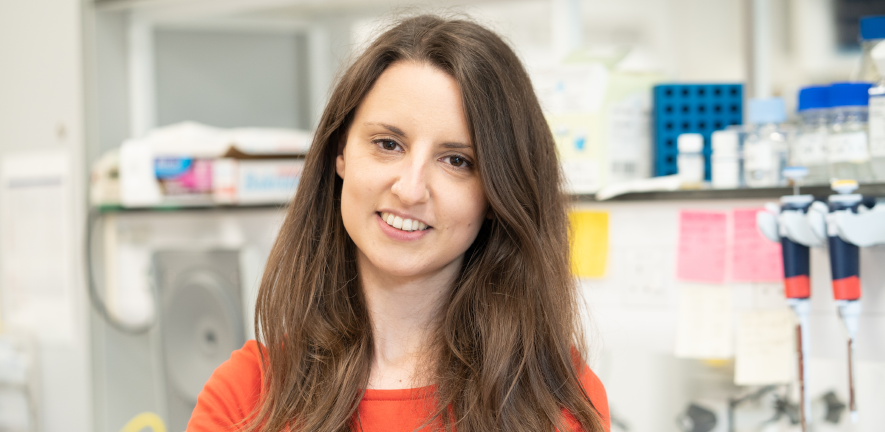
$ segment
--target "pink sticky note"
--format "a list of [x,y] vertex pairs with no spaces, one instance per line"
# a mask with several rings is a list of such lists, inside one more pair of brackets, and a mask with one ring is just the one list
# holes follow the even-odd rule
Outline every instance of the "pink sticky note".
[[723,283],[725,278],[726,249],[727,245],[726,230],[727,213],[721,212],[695,211],[681,211],[680,216],[680,224],[677,266],[677,278],[684,281]]
[[780,244],[767,239],[757,230],[756,213],[764,209],[735,209],[733,214],[734,218],[732,274],[732,280],[742,282],[776,282],[783,279],[783,264]]

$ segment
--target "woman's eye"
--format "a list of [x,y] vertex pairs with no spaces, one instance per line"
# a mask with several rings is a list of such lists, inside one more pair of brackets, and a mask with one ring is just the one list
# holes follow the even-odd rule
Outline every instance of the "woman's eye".
[[392,151],[397,149],[398,145],[395,141],[389,140],[381,140],[380,143],[383,149]]
[[449,164],[457,168],[467,168],[471,166],[471,164],[466,158],[456,155],[447,157]]

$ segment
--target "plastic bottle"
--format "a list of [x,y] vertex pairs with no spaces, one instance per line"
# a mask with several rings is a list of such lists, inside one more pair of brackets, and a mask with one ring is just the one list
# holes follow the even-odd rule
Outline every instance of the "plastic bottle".
[[885,42],[880,42],[872,49],[871,54],[872,59],[883,78],[880,79],[877,84],[869,89],[869,120],[868,124],[869,140],[869,147],[871,159],[871,166],[875,180],[881,182],[885,181]]
[[711,175],[713,188],[722,189],[734,189],[742,187],[743,173],[740,142],[740,137],[737,129],[727,129],[713,132],[711,139],[712,154],[711,159]]
[[701,134],[691,133],[678,135],[677,145],[679,153],[677,160],[678,174],[684,188],[700,188],[704,179],[704,164],[703,149],[704,139]]
[[743,147],[744,152],[744,179],[748,187],[775,187],[786,183],[781,171],[786,167],[789,149],[786,132],[779,124],[787,120],[783,100],[779,98],[768,98],[766,99],[749,99],[748,104],[748,121],[754,126],[746,136]]
[[873,59],[871,53],[877,44],[885,39],[885,16],[870,16],[860,19],[860,38],[862,50],[861,60],[851,77],[852,81],[867,82],[879,82],[882,76],[880,72],[876,67]]
[[790,154],[791,164],[795,166],[802,166],[808,168],[808,175],[803,183],[808,184],[829,184],[829,170],[827,154],[828,114],[829,116],[828,90],[827,86],[807,86],[800,90],[798,100],[798,112],[801,118],[801,124],[792,145]]
[[827,142],[828,158],[830,165],[830,176],[835,179],[851,179],[860,182],[869,182],[873,181],[868,142],[867,126],[868,114],[868,92],[870,87],[870,83],[834,83],[829,87],[828,98],[831,108],[831,120]]

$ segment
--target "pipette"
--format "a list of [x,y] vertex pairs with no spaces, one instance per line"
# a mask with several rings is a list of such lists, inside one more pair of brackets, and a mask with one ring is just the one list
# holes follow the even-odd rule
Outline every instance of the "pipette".
[[767,211],[757,213],[757,224],[764,235],[771,240],[781,243],[784,268],[784,285],[787,301],[797,317],[797,353],[800,393],[801,430],[807,431],[810,414],[811,401],[808,395],[808,376],[804,361],[808,358],[809,346],[810,280],[810,260],[809,247],[822,245],[820,237],[816,236],[809,224],[806,214],[814,200],[812,195],[799,195],[798,183],[809,171],[803,167],[789,167],[784,170],[784,175],[790,179],[794,185],[794,194],[781,197],[779,206],[772,203],[765,206]]
[[851,193],[859,187],[855,180],[838,180],[833,182],[832,189],[839,194],[829,196],[829,213],[827,217],[827,228],[832,279],[833,294],[837,305],[840,317],[845,327],[848,341],[848,372],[849,408],[851,423],[857,423],[858,417],[855,393],[854,378],[854,362],[855,344],[861,305],[861,287],[859,275],[859,246],[840,238],[836,215],[841,212],[857,213],[862,200],[862,195]]

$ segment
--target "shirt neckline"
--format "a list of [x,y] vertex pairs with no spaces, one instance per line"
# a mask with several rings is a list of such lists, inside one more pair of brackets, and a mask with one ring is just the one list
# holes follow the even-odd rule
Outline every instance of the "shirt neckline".
[[402,401],[424,399],[432,397],[434,393],[435,385],[431,385],[423,387],[400,389],[365,389],[362,400],[367,401]]

